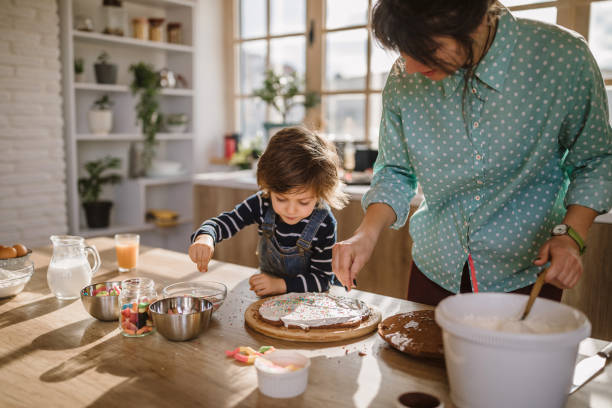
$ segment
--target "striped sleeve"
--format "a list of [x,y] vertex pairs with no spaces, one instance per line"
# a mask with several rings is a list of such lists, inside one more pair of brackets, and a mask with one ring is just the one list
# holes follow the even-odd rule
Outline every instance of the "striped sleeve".
[[254,223],[259,223],[263,216],[262,205],[261,192],[258,192],[238,204],[233,210],[222,213],[216,217],[204,221],[197,231],[191,235],[191,243],[201,234],[208,234],[213,238],[215,243],[218,243],[225,239],[229,239],[239,231],[245,227]]
[[331,267],[332,255],[332,248],[336,241],[336,220],[330,212],[322,223],[312,244],[311,262],[309,273],[299,274],[294,277],[284,278],[287,288],[287,292],[323,292],[328,290],[333,278],[332,265]]

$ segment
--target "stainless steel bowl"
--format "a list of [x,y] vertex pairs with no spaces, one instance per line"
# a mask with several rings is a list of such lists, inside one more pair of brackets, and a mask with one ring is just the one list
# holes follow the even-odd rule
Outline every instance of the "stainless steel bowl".
[[104,321],[113,321],[118,320],[120,311],[119,301],[117,295],[113,295],[97,296],[93,295],[96,285],[102,284],[109,290],[114,287],[118,287],[121,288],[121,281],[109,281],[107,282],[100,282],[89,285],[83,288],[80,293],[81,300],[84,307],[90,315],[99,320]]
[[208,328],[211,319],[213,307],[212,303],[204,299],[191,296],[178,296],[157,300],[149,306],[154,325],[159,333],[169,340],[176,341],[183,341],[192,339]]

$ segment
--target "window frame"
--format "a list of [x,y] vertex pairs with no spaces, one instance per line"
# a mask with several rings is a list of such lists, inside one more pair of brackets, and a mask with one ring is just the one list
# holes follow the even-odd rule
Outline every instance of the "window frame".
[[[326,0],[306,0],[306,31],[277,35],[270,35],[270,0],[266,0],[266,36],[243,39],[239,37],[240,19],[239,8],[240,0],[226,1],[226,20],[231,22],[226,32],[229,39],[226,63],[229,68],[227,91],[228,101],[227,105],[229,121],[232,129],[240,129],[240,121],[239,106],[241,99],[253,97],[252,95],[239,93],[240,73],[239,55],[240,43],[259,40],[266,40],[266,66],[270,65],[270,40],[280,38],[293,37],[304,34],[306,43],[305,67],[306,71],[306,90],[318,92],[321,96],[322,103],[307,111],[303,122],[318,130],[324,122],[325,97],[332,95],[363,95],[365,99],[364,108],[364,143],[373,143],[372,135],[370,135],[371,105],[370,100],[372,95],[380,94],[383,90],[371,87],[371,61],[373,40],[370,20],[371,10],[375,0],[368,0],[368,20],[366,24],[327,29],[325,25]],[[325,37],[327,33],[346,31],[355,29],[367,29],[365,88],[361,90],[324,90],[326,58]],[[508,7],[512,12],[550,7],[557,7],[557,23],[581,34],[588,42],[591,4],[605,0],[549,0],[535,3]],[[612,77],[604,78],[605,85],[612,85]],[[270,107],[266,106],[266,118],[270,118]]]

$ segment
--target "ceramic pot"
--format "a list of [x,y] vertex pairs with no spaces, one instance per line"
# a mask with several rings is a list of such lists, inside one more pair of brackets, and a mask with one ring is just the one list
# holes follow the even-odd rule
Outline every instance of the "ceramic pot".
[[113,124],[113,114],[111,110],[90,110],[88,113],[88,122],[91,133],[98,134],[109,134],[112,128]]

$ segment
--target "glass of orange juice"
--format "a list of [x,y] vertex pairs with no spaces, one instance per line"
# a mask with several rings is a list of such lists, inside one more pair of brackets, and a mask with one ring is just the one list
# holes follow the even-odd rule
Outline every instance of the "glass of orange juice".
[[129,272],[136,268],[138,261],[140,236],[137,234],[117,234],[113,237],[115,238],[115,244],[118,268],[119,272]]

